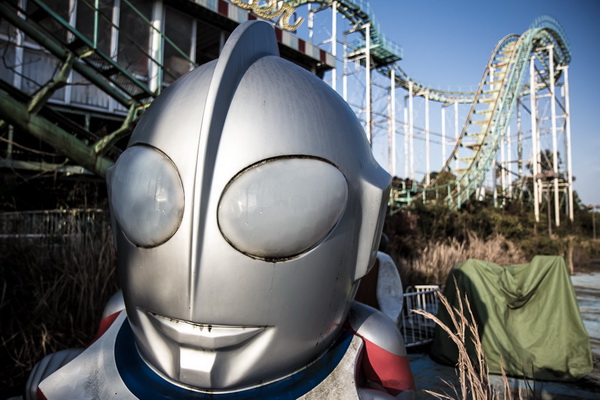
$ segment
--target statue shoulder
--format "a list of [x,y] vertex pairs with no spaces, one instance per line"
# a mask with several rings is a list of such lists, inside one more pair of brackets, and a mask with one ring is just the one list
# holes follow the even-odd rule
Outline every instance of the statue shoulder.
[[383,313],[373,308],[358,302],[354,302],[348,317],[348,326],[355,334],[363,339],[365,345],[362,369],[368,385],[359,391],[359,397],[363,399],[376,400],[389,398],[408,399],[413,399],[415,395],[415,385],[405,347],[403,339],[394,321]]
[[400,356],[406,356],[406,350],[402,336],[394,321],[389,318],[386,314],[376,309],[359,302],[353,302],[348,318],[348,325],[353,332],[364,339],[393,354]]

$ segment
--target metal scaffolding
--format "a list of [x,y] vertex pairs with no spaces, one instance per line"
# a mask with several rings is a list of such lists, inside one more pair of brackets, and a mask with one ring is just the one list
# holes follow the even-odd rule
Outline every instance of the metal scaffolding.
[[[484,67],[483,78],[475,90],[442,90],[419,83],[401,68],[402,49],[384,35],[367,2],[362,0],[300,0],[255,2],[247,0],[197,0],[185,5],[229,28],[245,20],[259,18],[270,20],[276,28],[279,43],[292,49],[296,57],[309,60],[310,70],[322,76],[351,106],[362,123],[376,158],[396,178],[390,205],[392,211],[418,201],[438,201],[456,209],[475,194],[481,200],[487,195],[500,207],[512,199],[531,199],[538,222],[542,203],[547,202],[556,226],[560,226],[562,214],[573,221],[572,163],[568,81],[569,45],[564,33],[556,21],[548,17],[537,18],[522,35],[510,35],[500,40]],[[31,54],[50,53],[46,67],[62,65],[69,69],[66,88],[43,100],[55,104],[101,109],[124,117],[133,110],[143,110],[165,86],[190,69],[217,56],[227,35],[226,29],[217,30],[177,10],[162,0],[147,0],[139,10],[128,0],[112,0],[110,12],[101,8],[106,1],[68,0],[70,10],[65,16],[42,0],[14,0],[0,6],[2,18],[13,26],[17,34],[0,36],[0,41],[17,60],[24,60]],[[27,96],[36,90],[22,78],[35,72],[23,62],[15,64],[14,70],[2,72],[2,79]],[[83,132],[104,148],[111,144],[109,137],[99,138]],[[77,19],[87,14],[93,27],[89,33]],[[85,80],[89,86],[70,85],[77,80]],[[75,54],[76,61],[66,64],[69,54]],[[142,24],[149,29],[134,29],[134,24]],[[182,36],[174,27],[186,27]],[[113,133],[118,137],[124,133],[122,128]],[[148,37],[136,38],[140,32],[146,32]]]
[[[510,199],[528,199],[534,203],[536,218],[539,222],[539,207],[546,198],[552,203],[555,225],[560,225],[561,203],[568,219],[573,220],[572,179],[570,145],[570,125],[568,107],[568,64],[570,60],[569,44],[564,33],[556,21],[548,17],[537,18],[523,35],[511,35],[501,39],[484,68],[484,75],[477,89],[470,91],[446,91],[428,87],[414,80],[400,66],[402,51],[395,52],[397,57],[378,58],[372,44],[379,28],[365,2],[351,2],[366,8],[354,11],[352,18],[347,16],[349,1],[319,1],[321,7],[313,11],[311,32],[328,20],[336,20],[326,31],[331,32],[327,42],[336,59],[344,67],[332,71],[331,81],[336,83],[338,70],[342,71],[343,95],[362,121],[376,156],[392,175],[398,177],[398,159],[404,160],[403,183],[394,188],[392,208],[404,207],[414,201],[443,201],[451,207],[458,208],[474,194],[481,200],[487,194],[497,206],[505,206]],[[551,181],[539,175],[548,164],[553,168]],[[315,13],[326,13],[330,7],[331,15],[319,20]],[[539,154],[552,154],[551,161],[544,163]],[[347,10],[342,21],[337,21],[338,10]],[[396,98],[404,98],[403,107],[396,108]],[[338,30],[343,31],[344,41],[337,43]],[[385,136],[384,151],[377,152]],[[527,97],[537,99],[527,107]],[[346,28],[342,26],[344,22],[355,22]],[[382,45],[378,41],[377,50],[380,54]],[[307,2],[295,1],[294,5],[298,6]],[[548,102],[547,106],[539,107],[540,102]],[[375,93],[384,90],[385,96]],[[523,115],[524,110],[529,114],[527,119]],[[354,68],[347,67],[354,62]]]

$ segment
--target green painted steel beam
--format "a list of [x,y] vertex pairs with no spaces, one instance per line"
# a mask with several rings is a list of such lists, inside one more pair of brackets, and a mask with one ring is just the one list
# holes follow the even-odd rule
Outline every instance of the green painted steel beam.
[[96,153],[93,148],[87,145],[50,121],[40,116],[30,113],[26,105],[19,102],[4,92],[0,91],[0,119],[4,120],[9,124],[14,126],[18,129],[29,133],[43,142],[49,145],[64,155],[77,164],[94,173],[102,177],[105,176],[107,168],[113,165],[113,161]]
[[[148,87],[148,86],[135,77],[128,71],[117,64],[112,58],[105,55],[96,49],[93,43],[86,37],[78,31],[41,0],[30,0],[47,13],[52,18],[84,44],[91,52],[96,54],[113,69],[117,71],[125,77],[127,81],[137,88],[137,90],[145,95],[145,98],[151,98],[156,96]],[[116,80],[112,80],[112,83],[120,87],[125,93],[130,92]],[[139,96],[140,93],[127,93],[132,97]],[[148,55],[147,56],[152,62],[157,63],[157,60]],[[63,43],[63,46],[68,46],[68,43]]]
[[[0,14],[9,22],[34,40],[60,60],[65,61],[68,55],[68,51],[57,41],[53,39],[21,17],[4,3],[0,1]],[[78,60],[73,65],[73,69],[75,70],[118,102],[124,106],[129,107],[133,100],[110,84],[105,78],[90,66]]]
[[[402,59],[402,48],[396,43],[386,37],[383,33],[373,14],[367,1],[363,0],[335,0],[337,4],[337,8],[340,14],[353,23],[363,25],[368,23],[371,24],[369,39],[373,47],[370,51],[372,57],[383,64],[393,63]],[[332,6],[333,0],[287,0],[286,3],[292,7],[298,7],[310,3],[317,3],[327,7]],[[365,45],[365,34],[363,30],[359,31],[363,39],[359,45],[359,49],[364,49]]]

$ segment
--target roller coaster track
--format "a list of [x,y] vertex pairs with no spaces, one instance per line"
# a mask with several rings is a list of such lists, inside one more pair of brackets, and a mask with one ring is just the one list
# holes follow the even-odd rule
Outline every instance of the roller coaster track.
[[[396,86],[409,90],[412,82],[412,89],[414,94],[428,92],[429,100],[447,103],[471,103],[474,98],[475,92],[463,91],[447,91],[431,88],[414,80],[396,62],[402,59],[402,50],[400,46],[387,38],[381,31],[368,2],[364,0],[287,0],[286,3],[295,8],[310,3],[320,4],[323,9],[330,7],[335,1],[337,10],[349,23],[359,27],[370,23],[370,44],[369,48],[370,56],[376,70],[384,75],[389,76],[390,70],[394,69]],[[360,29],[356,31],[362,36],[353,52],[358,53],[365,51],[365,31]]]
[[[457,144],[442,169],[456,176],[456,180],[449,187],[446,200],[449,207],[458,208],[480,187],[494,160],[502,138],[506,133],[517,99],[529,86],[521,84],[531,56],[536,57],[544,66],[536,78],[539,83],[549,83],[549,54],[553,55],[553,64],[558,67],[568,65],[571,57],[568,43],[562,29],[554,19],[544,16],[537,19],[527,31],[521,35],[509,35],[502,39],[494,50],[487,65]],[[414,200],[426,199],[428,194],[435,190],[438,183],[436,178],[431,184],[432,189],[425,189]],[[554,80],[559,77],[561,69],[556,67]],[[453,162],[459,166],[452,168]],[[552,52],[547,51],[549,47],[553,48]]]
[[[560,76],[561,66],[566,66],[570,61],[570,46],[563,30],[556,20],[548,16],[541,16],[534,21],[526,32],[521,35],[508,35],[500,41],[492,53],[478,88],[477,92],[445,91],[430,88],[412,79],[397,63],[401,58],[399,46],[389,40],[381,33],[367,2],[362,0],[288,0],[288,4],[295,7],[309,3],[319,3],[324,8],[330,7],[335,1],[337,10],[349,21],[357,27],[370,23],[370,55],[377,71],[389,77],[391,69],[395,72],[396,85],[412,91],[414,96],[426,93],[429,100],[447,103],[466,103],[472,105],[456,146],[437,176],[428,188],[419,191],[415,198],[403,200],[405,204],[415,200],[427,200],[431,197],[436,198],[443,189],[448,206],[458,208],[480,187],[495,158],[501,139],[506,133],[517,99],[529,86],[521,84],[531,56],[536,57],[544,67],[537,77],[538,81],[548,84],[549,58],[547,49],[552,45],[555,70],[555,80]],[[440,172],[447,172],[456,177],[453,183],[443,185],[438,181],[449,176]],[[364,39],[358,49],[365,52],[365,30],[358,29]]]

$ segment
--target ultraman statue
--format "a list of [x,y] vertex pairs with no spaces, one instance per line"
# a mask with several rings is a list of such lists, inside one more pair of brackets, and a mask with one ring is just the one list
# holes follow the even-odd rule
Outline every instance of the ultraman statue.
[[39,398],[48,399],[297,399],[380,399],[412,397],[414,385],[403,342],[394,322],[377,310],[352,301],[360,281],[375,260],[389,193],[390,177],[375,161],[358,119],[340,96],[314,75],[279,57],[273,28],[263,21],[242,23],[231,35],[218,60],[205,64],[176,81],[157,98],[138,123],[127,148],[110,171],[107,179],[125,311],[118,306],[103,319],[101,335],[86,349],[52,373],[39,373],[31,385]]

